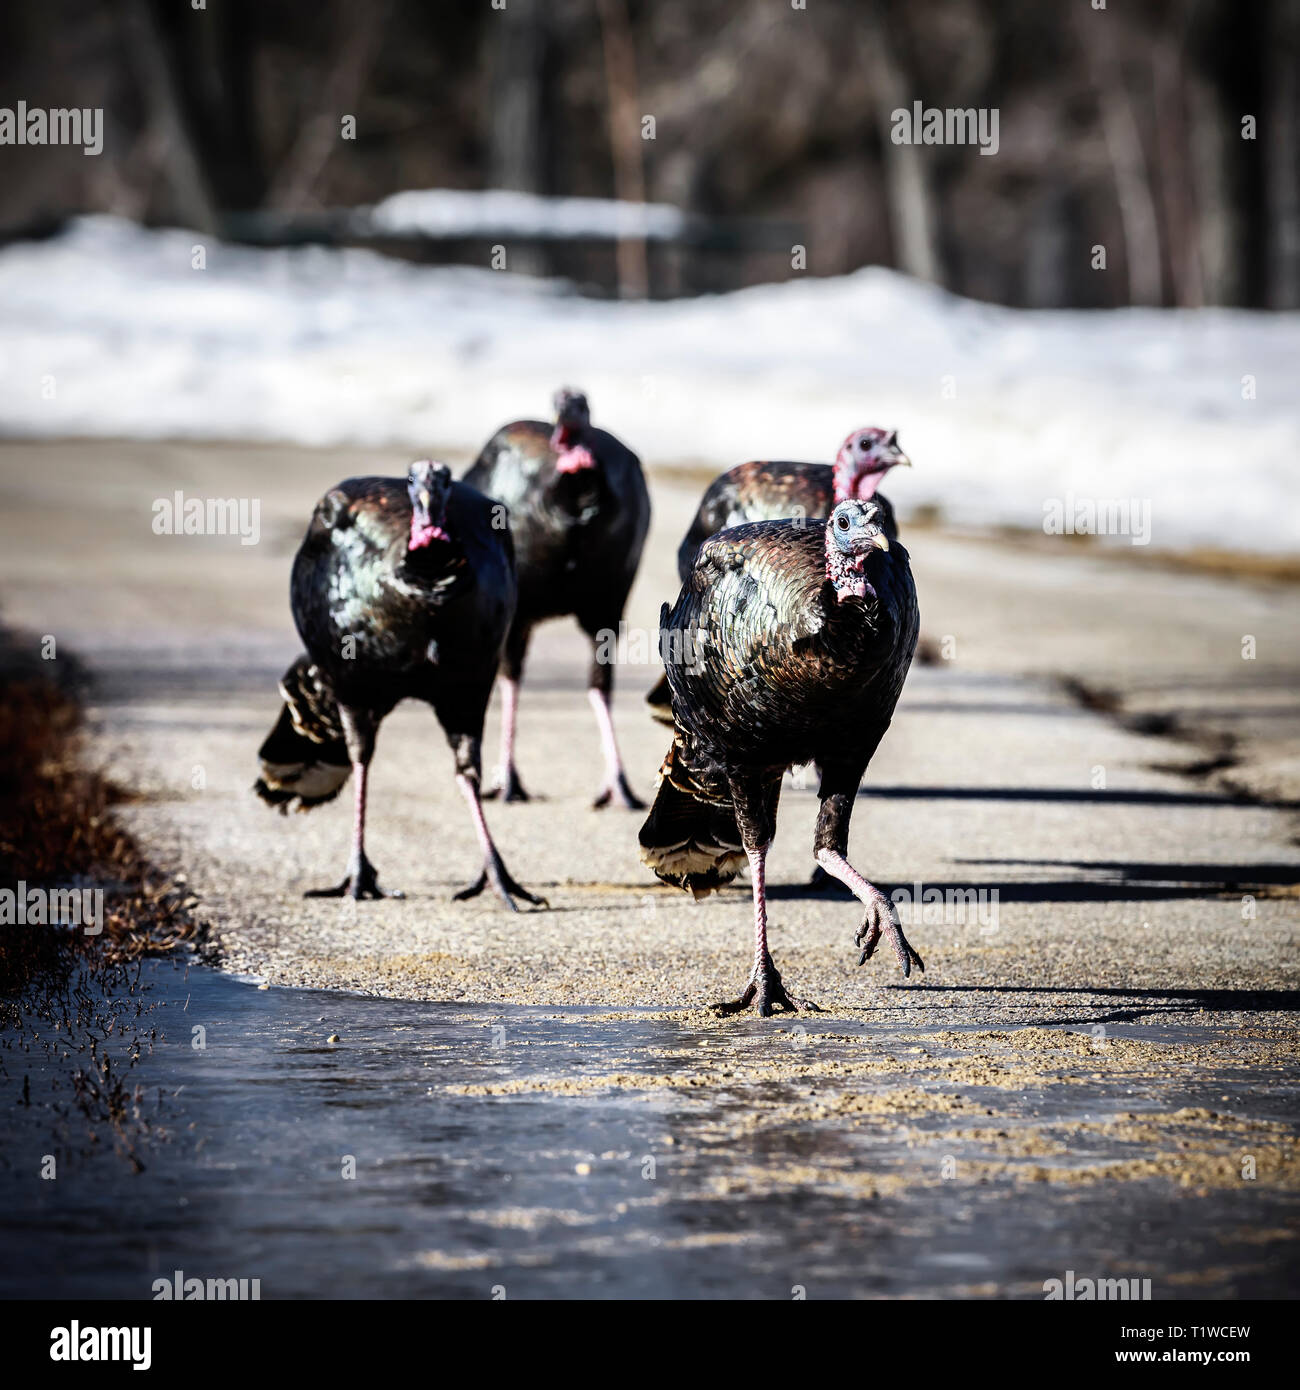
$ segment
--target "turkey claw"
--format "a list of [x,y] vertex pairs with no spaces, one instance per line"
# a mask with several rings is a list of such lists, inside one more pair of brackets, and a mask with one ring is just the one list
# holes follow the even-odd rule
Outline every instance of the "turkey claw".
[[527,802],[532,799],[520,780],[513,766],[498,770],[491,787],[482,792],[482,799],[489,800],[499,799],[505,802]]
[[855,945],[861,947],[859,967],[870,958],[883,935],[888,935],[905,978],[909,978],[913,964],[923,973],[925,969],[923,960],[907,940],[903,932],[895,904],[877,891],[867,902],[863,923],[855,936]]
[[349,896],[355,900],[403,899],[406,895],[400,890],[383,890],[378,885],[376,871],[370,861],[363,857],[359,863],[352,864],[347,875],[341,883],[329,888],[306,890],[304,898],[340,898]]
[[593,809],[602,809],[614,802],[627,810],[645,810],[645,804],[631,789],[624,775],[620,773],[606,782],[592,804]]
[[513,899],[516,895],[532,905],[548,908],[549,904],[544,898],[531,893],[516,882],[498,856],[487,861],[477,880],[472,884],[453,895],[453,901],[464,901],[477,896],[490,886],[507,909],[517,913],[518,908]]
[[770,1017],[776,1007],[785,1012],[807,1011],[821,1012],[816,1004],[808,1000],[794,1000],[787,994],[779,974],[769,956],[763,967],[752,975],[742,995],[733,1000],[718,1002],[710,1006],[724,1015],[739,1013],[751,1008],[763,1017]]

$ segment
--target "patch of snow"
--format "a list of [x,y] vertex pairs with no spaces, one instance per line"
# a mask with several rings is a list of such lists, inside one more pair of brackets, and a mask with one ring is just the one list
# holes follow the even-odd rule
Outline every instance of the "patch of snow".
[[1039,527],[1052,499],[1134,499],[1150,503],[1152,545],[1300,551],[1300,509],[1292,504],[1300,441],[1300,315],[1223,310],[1022,311],[970,302],[879,267],[832,279],[811,277],[702,298],[646,303],[585,300],[564,284],[482,269],[414,266],[367,250],[314,247],[258,249],[206,242],[206,269],[191,268],[198,235],[95,216],[76,221],[61,237],[0,250],[0,428],[16,435],[229,438],[410,448],[414,457],[441,449],[476,450],[506,419],[548,416],[554,387],[569,383],[587,390],[595,419],[625,439],[648,463],[701,462],[720,469],[755,456],[829,460],[847,432],[865,423],[895,427],[916,468],[893,474],[887,491],[903,513],[933,503],[950,519]]
[[470,238],[495,235],[564,239],[586,237],[612,238],[629,237],[670,240],[681,235],[687,220],[682,210],[669,204],[633,203],[601,198],[553,197],[506,190],[477,191],[440,189],[403,191],[386,198],[366,211],[365,218],[375,229],[392,234],[422,233],[435,236]]

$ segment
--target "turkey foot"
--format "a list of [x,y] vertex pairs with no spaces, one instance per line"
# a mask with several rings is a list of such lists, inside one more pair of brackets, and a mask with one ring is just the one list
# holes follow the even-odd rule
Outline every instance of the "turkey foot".
[[613,726],[608,693],[592,686],[588,691],[588,698],[598,726],[604,755],[606,772],[604,782],[593,804],[593,809],[600,809],[615,802],[623,808],[635,810],[645,809],[645,804],[632,791],[626,780]]
[[922,959],[906,940],[895,905],[877,888],[865,880],[842,855],[832,849],[824,848],[816,853],[817,862],[832,876],[844,883],[864,905],[866,910],[862,924],[855,936],[855,944],[862,948],[859,966],[871,957],[883,933],[889,936],[905,978],[909,977],[913,963],[923,972],[925,968]]
[[517,883],[509,873],[499,855],[494,851],[486,857],[484,868],[479,877],[472,885],[455,893],[453,901],[463,901],[478,896],[489,884],[502,902],[510,911],[519,911],[513,899],[515,895],[534,905],[545,907],[550,906],[544,898],[534,895]]
[[858,964],[862,965],[871,957],[883,933],[889,937],[905,978],[909,977],[913,963],[924,974],[924,961],[906,939],[894,904],[877,890],[873,889],[874,897],[868,900],[862,925],[855,936],[855,944],[862,948]]
[[752,1008],[762,1017],[771,1016],[775,1007],[787,1012],[806,1011],[821,1012],[816,1004],[807,1000],[794,1000],[787,993],[770,955],[765,953],[761,966],[756,968],[741,996],[734,1000],[719,1002],[711,1006],[724,1015],[738,1013]]
[[601,809],[614,802],[626,809],[635,810],[645,810],[645,803],[633,793],[623,772],[620,770],[607,779],[593,803],[593,809]]
[[350,895],[354,900],[394,898],[399,899],[406,895],[400,890],[386,891],[378,886],[376,870],[365,855],[361,854],[350,863],[348,874],[342,882],[331,888],[309,890],[304,893],[304,898],[339,898]]
[[497,770],[493,785],[482,793],[484,799],[499,799],[505,802],[527,802],[532,799],[520,780],[514,766],[512,765]]
[[463,901],[476,896],[490,885],[503,904],[512,912],[519,911],[511,895],[521,897],[531,904],[547,907],[546,900],[530,893],[515,881],[506,869],[486,824],[479,795],[477,769],[457,774],[457,783],[470,809],[483,858],[484,869],[475,883],[455,894],[453,901]]

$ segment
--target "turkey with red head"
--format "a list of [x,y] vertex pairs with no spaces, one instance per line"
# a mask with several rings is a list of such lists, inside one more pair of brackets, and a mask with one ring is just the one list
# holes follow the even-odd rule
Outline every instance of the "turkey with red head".
[[485,864],[477,882],[454,896],[473,897],[490,885],[505,905],[515,911],[514,897],[544,903],[515,882],[502,861],[486,824],[480,800],[482,728],[495,672],[516,605],[515,567],[510,533],[484,495],[453,479],[447,465],[424,460],[411,464],[407,479],[368,476],[345,480],[320,499],[292,567],[292,614],[306,651],[280,682],[285,706],[259,753],[263,772],[254,789],[269,805],[304,810],[335,798],[351,774],[355,779],[354,825],[348,872],[339,886],[311,891],[307,896],[398,897],[382,891],[364,845],[368,772],[380,723],[401,699],[413,698],[430,704],[452,749],[456,782],[469,807]]
[[650,519],[650,499],[638,458],[613,435],[592,425],[587,400],[583,393],[563,388],[555,395],[555,424],[526,419],[503,426],[486,444],[464,481],[508,507],[518,569],[519,603],[507,640],[500,670],[503,698],[501,764],[493,791],[508,801],[529,799],[516,770],[514,746],[520,683],[532,629],[544,619],[572,615],[594,644],[588,680],[588,696],[599,728],[605,764],[604,780],[594,803],[599,808],[614,802],[633,809],[644,808],[627,782],[613,727],[610,704],[613,676],[613,657],[626,600],[636,574]]
[[[784,519],[824,519],[838,502],[851,499],[874,500],[880,508],[884,533],[892,542],[898,535],[892,504],[876,490],[887,473],[896,466],[910,466],[910,460],[899,446],[897,432],[866,426],[851,433],[841,444],[834,464],[758,461],[741,464],[719,475],[706,489],[696,514],[678,549],[678,579],[686,584],[701,546],[709,537],[726,528],[757,521]],[[669,684],[665,675],[645,697],[656,720],[672,725]]]
[[730,881],[747,861],[752,871],[755,936],[754,968],[740,998],[719,1006],[729,1013],[752,1006],[762,1015],[799,1006],[785,989],[768,950],[765,859],[774,834],[783,774],[790,766],[814,762],[821,768],[820,807],[813,849],[817,864],[851,890],[867,909],[857,939],[863,963],[887,935],[906,977],[922,960],[906,940],[893,903],[851,866],[846,857],[851,813],[865,769],[888,728],[915,650],[918,631],[917,599],[906,550],[884,533],[885,513],[877,500],[837,503],[828,520],[758,522],[726,529],[703,542],[674,608],[661,615],[661,648],[672,693],[674,740],[662,768],[658,795],[640,834],[641,858],[659,878],[701,897]]

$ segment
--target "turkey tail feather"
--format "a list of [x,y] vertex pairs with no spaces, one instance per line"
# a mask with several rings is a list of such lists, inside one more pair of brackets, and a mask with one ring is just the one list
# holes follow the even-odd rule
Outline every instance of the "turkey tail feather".
[[690,892],[698,900],[732,880],[747,860],[731,802],[708,793],[688,768],[679,743],[675,742],[661,766],[659,787],[654,804],[639,834],[640,858],[663,881]]
[[285,814],[291,809],[304,811],[333,800],[347,783],[351,767],[336,700],[320,671],[305,656],[298,659],[281,680],[279,688],[285,702],[274,727],[259,750],[261,774],[253,788],[262,799]]

